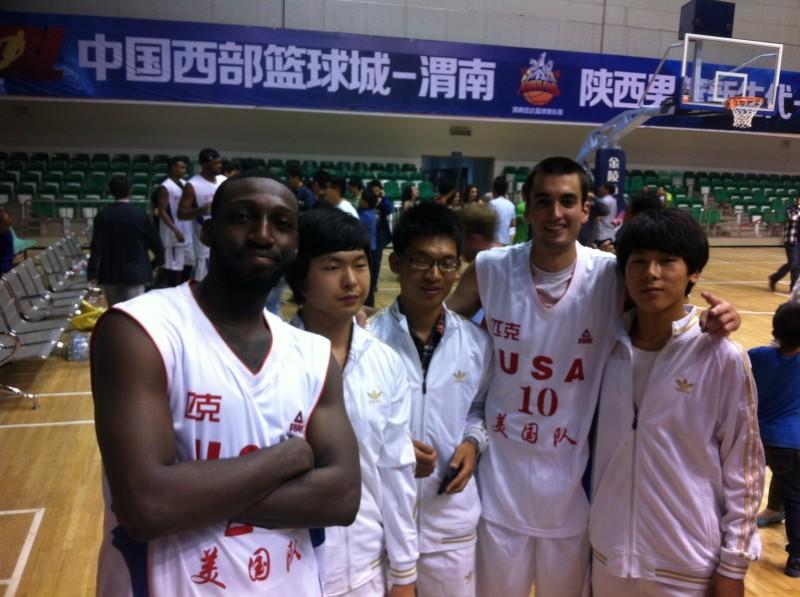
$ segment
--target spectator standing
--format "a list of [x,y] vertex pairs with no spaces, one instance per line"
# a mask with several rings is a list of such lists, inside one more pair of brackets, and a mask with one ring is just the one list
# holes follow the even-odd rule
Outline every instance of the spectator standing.
[[615,222],[618,211],[617,201],[614,196],[616,189],[614,183],[606,182],[598,188],[596,203],[599,208],[604,207],[603,211],[608,211],[603,215],[597,216],[594,233],[594,244],[598,247],[602,246],[605,242],[609,241],[613,242],[616,234],[616,229]]
[[775,272],[769,276],[769,286],[770,290],[774,291],[777,283],[788,273],[790,273],[790,291],[793,289],[800,274],[800,242],[798,242],[798,233],[800,230],[800,192],[798,192],[794,199],[793,205],[788,208],[786,212],[786,221],[784,229],[784,247],[787,257],[787,261]]
[[300,209],[304,211],[312,209],[316,201],[316,195],[303,183],[303,174],[301,168],[295,164],[287,168],[287,179],[288,185],[295,195],[298,201]]
[[[766,462],[773,474],[772,485],[777,483],[785,512],[785,526],[788,543],[785,550],[789,553],[784,572],[789,576],[800,577],[800,304],[788,302],[779,307],[773,317],[773,333],[777,346],[764,346],[751,349],[749,353],[758,393],[758,412],[759,426],[766,456]],[[772,500],[773,486],[769,494]]]
[[508,182],[504,176],[497,176],[492,183],[492,198],[489,205],[495,213],[497,217],[497,222],[494,240],[502,245],[509,245],[511,238],[511,229],[515,219],[516,211],[514,205],[506,196],[508,188]]
[[[148,215],[130,203],[131,185],[128,177],[117,175],[109,180],[109,189],[116,202],[101,211],[95,218],[87,274],[89,280],[97,280],[102,289],[109,307],[145,293],[145,285],[152,281],[153,268],[164,262],[164,247]],[[152,252],[154,257],[151,263],[148,251]]]

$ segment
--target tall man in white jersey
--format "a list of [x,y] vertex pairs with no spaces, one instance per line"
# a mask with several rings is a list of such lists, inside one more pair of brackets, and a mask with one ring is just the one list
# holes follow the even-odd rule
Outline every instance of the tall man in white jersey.
[[172,287],[182,283],[182,274],[186,261],[187,252],[191,251],[192,227],[191,222],[178,219],[178,211],[185,184],[182,179],[186,172],[186,164],[181,158],[173,157],[168,162],[168,176],[160,185],[157,192],[157,200],[159,224],[159,234],[165,249],[165,259],[163,267],[166,272],[168,284]]
[[211,202],[218,187],[226,178],[221,174],[222,162],[218,152],[214,149],[207,148],[200,151],[198,160],[201,166],[201,172],[191,177],[184,187],[179,209],[178,216],[181,220],[192,220],[193,224],[192,244],[195,262],[192,278],[198,281],[203,279],[206,275],[208,270],[209,248],[201,240],[201,224],[210,217]]
[[[623,290],[616,273],[614,255],[583,247],[576,242],[580,227],[588,219],[588,179],[582,167],[571,159],[555,157],[538,163],[522,188],[533,241],[523,244],[480,252],[448,304],[452,309],[469,316],[482,306],[497,359],[483,411],[491,442],[479,466],[480,490],[483,512],[478,531],[478,594],[527,597],[534,583],[537,597],[575,597],[589,594],[588,501],[581,482],[588,461],[590,429],[595,410],[601,372],[613,345],[612,323],[621,317]],[[703,295],[713,306],[707,328],[717,330],[738,328],[738,317],[730,306],[709,295]]]
[[146,294],[111,308],[94,329],[91,366],[97,435],[104,466],[105,524],[98,568],[98,594],[103,596],[164,595],[205,595],[225,590],[232,595],[321,595],[320,577],[314,550],[320,536],[309,528],[351,524],[360,501],[360,478],[357,445],[343,405],[341,373],[331,358],[330,341],[295,329],[263,310],[267,294],[294,257],[297,245],[297,202],[289,189],[274,180],[244,175],[220,186],[201,235],[210,248],[209,273],[203,281]]

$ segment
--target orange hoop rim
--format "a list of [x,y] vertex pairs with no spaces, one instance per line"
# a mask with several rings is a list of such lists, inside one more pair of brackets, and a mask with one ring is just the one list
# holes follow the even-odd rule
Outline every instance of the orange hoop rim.
[[725,105],[728,110],[732,110],[737,107],[750,105],[756,109],[764,102],[764,98],[753,96],[734,96],[726,99]]

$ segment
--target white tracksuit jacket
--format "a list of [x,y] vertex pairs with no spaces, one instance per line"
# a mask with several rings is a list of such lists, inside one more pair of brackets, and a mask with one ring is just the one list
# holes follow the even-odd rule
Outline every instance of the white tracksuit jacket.
[[[407,584],[416,581],[416,563],[419,553],[414,507],[416,500],[416,486],[414,476],[415,455],[409,429],[411,397],[403,363],[395,352],[359,326],[354,324],[348,359],[343,372],[343,382],[345,406],[358,442],[362,485],[360,509],[354,523],[347,527],[330,527],[325,529],[324,559],[324,594],[330,596],[344,594],[364,584],[379,574],[388,554],[387,580],[393,584]],[[296,316],[291,324],[303,328],[303,321]]]
[[757,560],[761,549],[756,520],[764,483],[764,456],[757,423],[757,397],[747,354],[734,342],[702,333],[695,308],[687,306],[687,317],[673,324],[673,335],[654,361],[638,417],[634,414],[632,347],[627,330],[631,317],[617,327],[618,341],[606,365],[600,392],[597,434],[593,465],[590,534],[595,565],[605,565],[614,576],[641,578],[689,588],[700,588],[716,572],[733,579],[743,578],[751,561]]
[[445,308],[445,327],[444,334],[433,355],[424,380],[418,352],[410,335],[407,321],[396,302],[369,319],[368,329],[380,339],[394,348],[402,358],[412,391],[411,437],[433,446],[437,453],[436,469],[429,477],[417,480],[418,497],[417,514],[420,553],[433,553],[466,547],[475,543],[477,523],[480,516],[480,503],[474,476],[463,491],[452,495],[437,495],[437,491],[457,447],[467,437],[473,437],[479,444],[482,453],[487,444],[487,434],[482,415],[472,416],[468,424],[468,415],[473,403],[483,403],[491,374],[492,352],[488,336],[483,329]]

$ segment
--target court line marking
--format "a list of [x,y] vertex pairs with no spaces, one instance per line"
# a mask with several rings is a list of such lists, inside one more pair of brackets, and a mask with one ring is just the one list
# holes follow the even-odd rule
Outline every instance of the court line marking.
[[[739,314],[750,315],[774,315],[774,311],[756,311],[740,310],[736,310]],[[700,311],[702,311],[708,308],[708,305],[691,305],[695,307]]]
[[12,574],[11,578],[0,580],[0,585],[7,585],[6,597],[14,597],[21,581],[28,560],[46,509],[44,508],[39,508],[35,509],[31,509],[0,511],[0,515],[5,515],[34,514],[29,530]]
[[33,423],[7,424],[0,425],[0,429],[34,428],[43,427],[64,426],[81,425],[94,424],[94,419],[88,420],[61,421],[59,422]]
[[[744,285],[748,284],[757,285],[767,285],[767,280],[736,280],[716,281],[710,280],[706,278],[701,278],[699,284],[700,285]],[[779,281],[778,284],[787,285],[788,287],[789,283],[787,282]]]
[[89,396],[93,395],[91,391],[76,391],[74,392],[62,392],[40,393],[37,395],[40,397],[66,397]]

